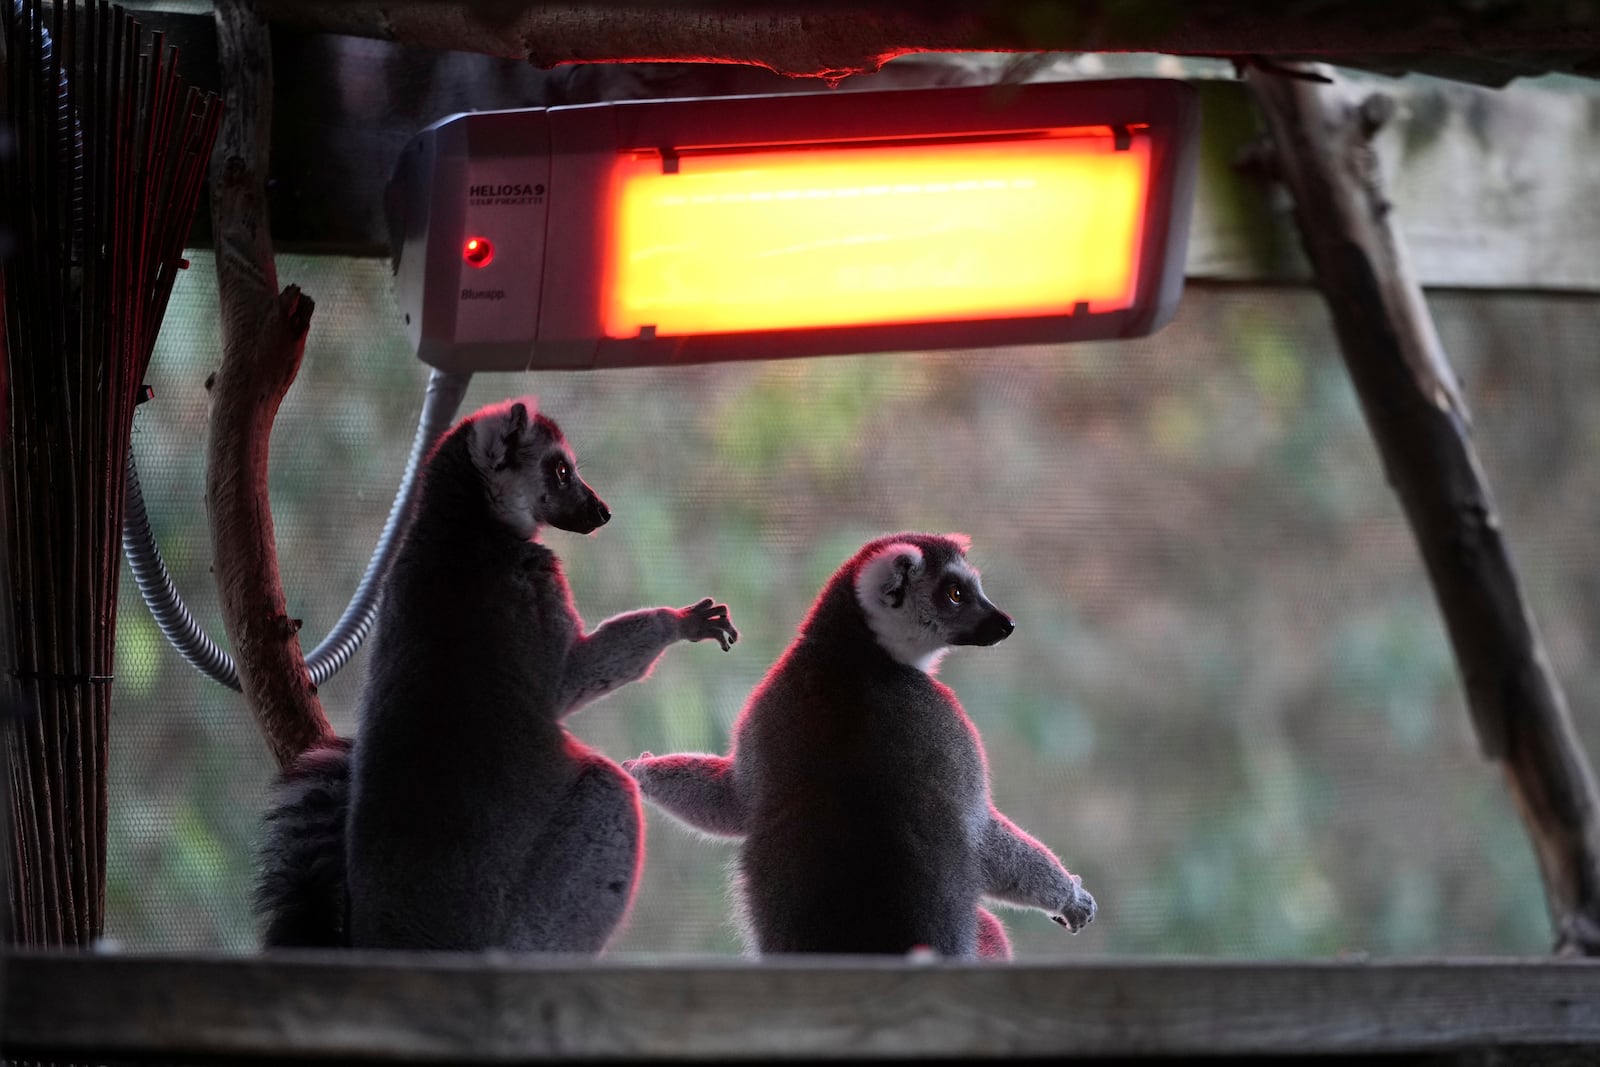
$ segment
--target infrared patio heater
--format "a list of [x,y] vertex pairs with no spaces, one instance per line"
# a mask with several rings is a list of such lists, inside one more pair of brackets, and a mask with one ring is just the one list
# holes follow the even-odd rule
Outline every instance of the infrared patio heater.
[[1192,89],[1179,81],[1128,81],[647,101],[456,115],[423,130],[403,152],[391,192],[391,223],[399,251],[398,294],[409,337],[422,360],[447,371],[579,369],[1133,337],[1150,333],[1169,320],[1180,294],[1193,183],[1198,106]]
[[[1195,90],[1177,80],[1131,79],[996,86],[636,101],[456,114],[421,131],[401,154],[386,199],[403,325],[418,356],[434,368],[408,467],[373,558],[345,614],[307,659],[317,685],[346,662],[373,623],[377,593],[427,450],[452,422],[472,372],[593,369],[1127,338],[1150,334],[1170,320],[1180,297],[1195,175],[1199,107]],[[232,661],[197,629],[165,575],[131,476],[128,558],[160,626],[187,660],[218,681],[239,687]]]

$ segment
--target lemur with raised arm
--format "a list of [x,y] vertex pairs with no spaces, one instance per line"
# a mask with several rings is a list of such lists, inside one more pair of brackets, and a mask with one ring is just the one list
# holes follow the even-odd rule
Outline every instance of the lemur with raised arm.
[[425,462],[419,498],[385,584],[354,743],[342,740],[309,751],[280,779],[268,817],[257,898],[267,947],[337,945],[378,948],[598,952],[629,908],[642,859],[643,824],[636,785],[615,763],[576,740],[560,723],[580,707],[648,673],[665,648],[680,640],[716,640],[725,651],[738,638],[725,606],[706,599],[684,609],[654,608],[620,615],[585,633],[557,557],[535,539],[543,525],[585,535],[610,520],[608,507],[582,479],[562,431],[527,397],[484,408],[442,437]]
[[903,953],[922,947],[953,957],[1010,958],[1005,928],[980,900],[1040,909],[1074,934],[1095,917],[1096,901],[1050,852],[993,807],[982,741],[953,692],[932,676],[940,659],[953,645],[994,645],[1013,632],[1013,621],[986,597],[963,536],[904,533],[869,542],[830,578],[786,651],[751,695],[736,726],[732,755],[645,755],[624,764],[648,800],[679,821],[710,836],[740,838],[736,878],[747,936],[756,952]]

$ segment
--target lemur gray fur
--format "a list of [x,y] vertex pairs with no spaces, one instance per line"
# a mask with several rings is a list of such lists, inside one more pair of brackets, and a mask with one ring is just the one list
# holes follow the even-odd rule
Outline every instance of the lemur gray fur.
[[706,599],[684,609],[652,608],[617,616],[585,634],[557,557],[535,539],[542,525],[587,535],[609,520],[609,509],[585,482],[558,426],[525,398],[487,407],[454,427],[427,457],[417,504],[385,584],[354,745],[344,740],[308,751],[279,782],[267,821],[257,905],[267,947],[334,945],[381,948],[598,952],[627,913],[641,862],[643,824],[636,785],[616,764],[581,743],[562,728],[561,719],[614,689],[645,676],[668,645],[680,640],[716,640],[725,651],[738,638],[725,606]]
[[993,645],[1013,632],[1013,621],[985,597],[978,573],[966,560],[966,537],[905,533],[869,542],[828,580],[794,640],[750,697],[736,726],[731,755],[645,755],[624,763],[648,800],[687,826],[711,836],[740,838],[737,878],[747,938],[756,952],[903,953],[923,946],[946,956],[1010,958],[1004,927],[979,900],[1041,909],[1074,934],[1095,917],[1096,901],[1050,852],[992,806],[982,741],[952,691],[931,675],[951,645]]

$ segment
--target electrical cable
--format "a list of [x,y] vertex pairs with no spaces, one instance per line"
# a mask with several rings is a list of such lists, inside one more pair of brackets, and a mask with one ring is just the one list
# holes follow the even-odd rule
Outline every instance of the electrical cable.
[[[381,586],[397,549],[420,482],[419,472],[428,452],[454,421],[472,375],[433,369],[407,464],[387,519],[369,563],[351,599],[335,625],[305,659],[312,683],[320,686],[348,662],[374,625]],[[131,446],[128,458],[123,548],[140,593],[164,636],[187,662],[205,676],[238,692],[241,688],[234,658],[206,634],[194,620],[166,568],[149,523]]]

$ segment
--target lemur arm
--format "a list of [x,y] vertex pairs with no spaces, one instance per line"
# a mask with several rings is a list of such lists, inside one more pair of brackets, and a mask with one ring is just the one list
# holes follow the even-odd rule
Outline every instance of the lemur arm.
[[646,753],[637,759],[624,762],[622,766],[637,781],[644,796],[668,814],[695,830],[718,837],[742,837],[745,832],[745,816],[742,801],[737,789],[732,758],[712,755],[680,754],[657,757]]
[[679,640],[716,639],[725,651],[737,637],[725,605],[716,605],[708,598],[690,607],[646,609],[616,616],[575,641],[567,654],[556,706],[558,718],[566,716],[599,697],[647,675],[666,647]]
[[1096,908],[1095,899],[1082,887],[1079,877],[1069,873],[1050,850],[1023,831],[992,807],[980,851],[986,895],[1001,902],[1045,910],[1054,921],[1075,933],[1094,919]]

